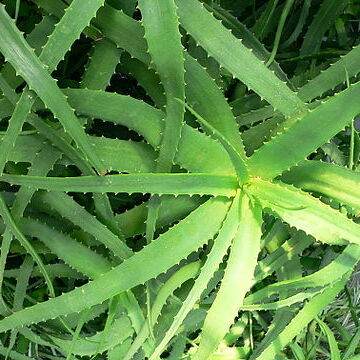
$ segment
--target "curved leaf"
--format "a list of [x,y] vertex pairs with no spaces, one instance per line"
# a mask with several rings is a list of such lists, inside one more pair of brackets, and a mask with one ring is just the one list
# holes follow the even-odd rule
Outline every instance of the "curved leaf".
[[227,152],[232,162],[237,174],[237,176],[241,184],[245,183],[248,179],[248,171],[244,154],[238,152],[236,148],[232,144],[227,137],[226,137],[220,132],[210,124],[196,112],[192,108],[185,104],[186,109],[188,109],[196,118],[203,126],[208,132],[212,133],[213,137],[214,137],[220,142]]
[[69,196],[59,192],[41,192],[36,195],[37,201],[44,202],[51,206],[55,210],[63,217],[68,219],[93,236],[111,250],[121,259],[126,259],[132,255],[132,251],[113,233],[104,225],[89,213]]
[[100,90],[105,90],[108,85],[109,85],[111,78],[115,71],[116,67],[120,60],[121,52],[113,42],[107,39],[103,39],[95,42],[93,52],[91,56],[81,83],[82,87],[84,88]]
[[276,184],[255,178],[248,187],[251,194],[257,198],[264,207],[270,209],[274,214],[282,219],[289,224],[310,234],[320,241],[332,244],[343,244],[347,241],[360,245],[360,226],[349,219],[344,215],[318,200],[303,192],[290,186],[280,182]]
[[305,161],[282,175],[281,180],[294,185],[304,190],[315,192],[336,200],[351,207],[360,213],[360,196],[358,192],[360,181],[360,173],[333,164],[316,161]]
[[68,265],[93,279],[97,278],[111,269],[110,263],[103,257],[77,241],[69,236],[56,230],[41,222],[30,218],[22,218],[20,222],[21,228],[25,233],[34,237],[38,237],[51,251],[53,253],[64,260]]
[[314,151],[346,127],[360,111],[360,107],[357,101],[360,95],[360,83],[357,83],[323,103],[313,110],[308,113],[300,120],[293,124],[283,132],[274,137],[271,141],[265,144],[252,155],[248,162],[249,170],[252,175],[261,177],[265,179],[271,179],[303,160]]

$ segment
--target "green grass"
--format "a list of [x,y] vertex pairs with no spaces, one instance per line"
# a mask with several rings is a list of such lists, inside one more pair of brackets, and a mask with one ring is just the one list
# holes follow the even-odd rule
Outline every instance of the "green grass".
[[0,276],[0,359],[38,359],[129,360],[133,359],[254,360],[356,360],[360,358],[359,287],[360,233],[360,141],[359,132],[360,64],[359,26],[360,6],[356,0],[216,0],[2,0],[0,6],[0,220],[1,235]]

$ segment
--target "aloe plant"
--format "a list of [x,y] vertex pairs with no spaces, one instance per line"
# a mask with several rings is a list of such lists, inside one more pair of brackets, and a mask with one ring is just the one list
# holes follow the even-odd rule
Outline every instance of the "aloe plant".
[[[137,2],[33,0],[43,10],[43,19],[25,39],[4,6],[0,6],[0,51],[5,60],[0,77],[0,116],[7,125],[0,144],[2,243],[0,261],[2,355],[20,360],[35,356],[58,358],[157,359],[161,356],[171,359],[287,359],[286,354],[302,354],[294,340],[303,330],[316,324],[328,340],[331,359],[346,359],[357,353],[353,344],[342,356],[330,325],[319,316],[342,291],[360,257],[360,229],[357,219],[360,208],[358,160],[359,139],[352,122],[360,112],[360,85],[356,81],[360,56],[358,45],[318,75],[308,74],[300,61],[297,68],[298,76],[291,79],[274,60],[285,22],[291,9],[302,14],[286,44],[292,44],[301,32],[309,10],[309,1],[299,8],[286,1],[271,55],[257,39],[265,38],[277,1],[270,1],[252,34],[237,18],[217,4],[195,0],[150,0]],[[81,35],[93,43],[81,80],[74,87],[63,86],[53,71],[70,60],[64,56]],[[307,31],[300,53],[303,57],[317,51],[329,24],[323,19],[330,11],[335,21],[347,3],[324,0]],[[351,129],[349,167],[322,161],[321,148],[346,128]],[[134,77],[146,93],[141,99],[109,90],[110,80],[119,71]],[[315,272],[304,271],[299,256],[307,249],[321,249],[330,256]],[[102,134],[94,118],[132,131],[123,140]],[[230,88],[225,82],[232,81],[247,91],[229,103],[224,94]],[[244,112],[239,104],[257,99],[254,111]],[[43,350],[25,355],[21,345]],[[263,328],[254,339],[252,326]]]

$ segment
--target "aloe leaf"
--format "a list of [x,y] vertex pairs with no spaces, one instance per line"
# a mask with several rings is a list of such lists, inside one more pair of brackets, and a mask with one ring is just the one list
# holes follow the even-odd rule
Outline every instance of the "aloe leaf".
[[[49,358],[103,357],[115,360],[134,355],[134,360],[193,357],[204,351],[204,359],[247,358],[265,355],[266,360],[316,356],[316,351],[337,356],[333,338],[320,333],[315,314],[312,301],[353,270],[360,257],[355,171],[346,179],[346,171],[328,170],[335,177],[345,178],[344,191],[331,179],[307,186],[306,181],[311,181],[311,168],[303,171],[298,185],[291,177],[307,165],[306,157],[320,159],[324,152],[313,153],[331,140],[346,154],[348,134],[345,116],[356,113],[357,84],[323,104],[303,99],[316,90],[322,97],[327,87],[341,79],[342,62],[329,68],[329,78],[323,77],[300,96],[292,88],[292,83],[301,85],[331,62],[325,58],[346,52],[339,50],[305,56],[310,69],[286,83],[268,68],[236,31],[240,10],[247,25],[253,24],[268,45],[281,13],[293,0],[261,2],[243,0],[241,5],[221,0],[234,17],[210,1],[186,0],[141,0],[139,9],[135,10],[136,0],[108,0],[90,26],[81,29],[76,20],[86,25],[92,18],[78,12],[65,15],[65,8],[94,6],[76,0],[31,0],[60,19],[57,41],[60,49],[66,43],[74,46],[54,74],[59,80],[59,90],[79,127],[96,136],[84,136],[103,169],[97,171],[54,112],[26,83],[5,58],[5,91],[15,106],[0,94],[1,122],[6,131],[0,131],[0,139],[12,148],[16,138],[16,149],[6,149],[0,168],[6,163],[5,175],[0,174],[4,202],[0,230],[4,231],[0,261],[0,331],[16,330],[5,341],[4,355],[20,356],[30,349],[28,355]],[[27,274],[32,284],[24,292],[27,307],[12,314],[8,307],[13,301],[16,277],[23,275],[19,268],[10,264],[14,253],[17,259],[31,258],[21,242],[48,264],[43,266],[49,279],[57,283],[56,294],[65,289],[66,294],[56,297],[52,287],[48,302],[40,265]],[[169,93],[181,84],[180,105],[191,104],[175,140],[174,155],[167,151],[166,172],[159,171],[156,159],[163,148],[168,116],[166,102],[175,104],[177,97]],[[240,198],[257,214],[258,223],[250,229],[260,233],[253,247],[245,241],[248,222],[241,219]],[[340,19],[321,40],[327,47],[332,40],[346,48],[346,30],[354,26]],[[242,136],[233,116],[245,113],[246,108],[260,109],[249,121],[259,119],[263,124],[254,126]],[[87,72],[86,58],[94,72],[107,68],[104,73],[89,79],[90,87],[104,89],[113,74],[108,90],[61,89],[65,86],[82,87],[81,74]],[[39,55],[56,20],[44,22],[34,55],[41,67],[47,63]],[[300,57],[292,58],[293,45],[280,48],[287,69],[298,71],[304,63]],[[343,337],[338,346],[347,358],[354,354],[359,337],[359,330],[353,338]],[[300,30],[297,24],[302,5],[295,1],[293,17],[286,20],[285,30]],[[357,168],[358,136],[352,130],[350,142],[351,168]],[[243,137],[248,155],[264,141],[268,141],[249,173],[247,167],[258,155],[248,159],[243,151]],[[116,64],[115,53],[122,53],[121,61],[139,69],[137,73]],[[20,17],[19,28],[29,28],[35,21]],[[177,49],[174,60],[164,50],[164,37],[172,50]],[[351,58],[351,73],[356,74],[356,50]],[[352,3],[347,9],[346,20],[357,13]],[[177,60],[182,62],[182,82],[178,83]],[[239,310],[240,321],[224,336]],[[264,211],[264,237],[261,241],[261,206]],[[112,57],[101,59],[101,43]],[[248,87],[252,81],[257,87],[253,94],[247,95]],[[84,330],[79,322],[88,311],[89,315]],[[276,103],[289,110],[287,115],[274,108]],[[240,278],[243,265],[247,282],[230,280]],[[59,33],[73,29],[71,33],[62,42]],[[220,13],[227,23],[224,27],[215,19]],[[97,60],[92,59],[91,44],[97,48]],[[131,252],[123,243],[123,226]],[[178,12],[185,20],[179,32]],[[251,246],[245,257],[238,248]],[[304,306],[307,313],[296,317],[296,312]],[[214,7],[220,10],[214,16],[206,10]],[[21,10],[26,14],[30,5],[21,3]],[[15,26],[18,41],[22,44],[22,35]],[[11,243],[14,232],[23,237]],[[323,110],[307,119],[316,107]],[[309,10],[322,8],[319,0]],[[316,241],[347,247],[319,245]],[[301,332],[304,324],[310,330],[305,334]],[[266,100],[262,100],[260,91],[266,91]],[[190,263],[193,273],[182,266]],[[51,189],[49,195],[37,189]],[[180,268],[176,282],[172,275]],[[33,6],[31,13],[42,14]],[[311,0],[302,8],[306,13]],[[51,69],[44,69],[52,80]],[[18,93],[24,93],[17,105]],[[47,332],[47,341],[39,336]],[[333,0],[321,2],[336,5]],[[9,118],[16,107],[15,118]],[[34,96],[27,104],[25,97]],[[73,43],[82,31],[82,38]]]
[[288,172],[284,173],[281,178],[285,182],[290,183],[304,190],[318,193],[348,205],[358,212],[360,211],[360,198],[357,190],[360,182],[360,174],[345,168],[333,164],[316,161],[306,161],[293,168]]
[[[43,49],[46,45],[50,35],[53,33],[55,26],[58,22],[55,16],[49,15],[45,15],[39,23],[35,25],[34,29],[30,32],[26,38],[26,40],[29,44],[35,51],[36,55],[40,56]],[[55,51],[66,51],[67,49],[64,50],[57,47]],[[60,43],[58,43],[62,48],[62,44],[66,45],[64,41]]]
[[[176,2],[179,8],[180,21],[182,25],[205,50],[223,66],[263,98],[267,100],[273,107],[289,117],[300,117],[307,111],[305,106],[293,91],[289,89],[286,84],[276,77],[272,71],[266,68],[265,64],[258,59],[240,40],[235,38],[229,31],[206,10],[202,4],[194,0],[182,0]],[[237,59],[242,59],[241,64]]]
[[270,106],[266,106],[255,110],[251,110],[251,111],[244,114],[242,114],[236,117],[239,126],[252,125],[256,123],[257,122],[264,121],[274,115],[274,111],[272,107]]
[[136,0],[131,0],[129,1],[125,0],[121,0],[115,2],[118,7],[127,14],[127,15],[132,16],[136,10],[137,2]]
[[202,73],[208,73],[218,87],[223,91],[228,88],[229,82],[217,61],[214,59],[208,56],[207,52],[197,44],[195,40],[190,36],[184,38],[186,42],[188,54],[202,67],[207,71]]
[[41,337],[31,330],[27,328],[21,328],[20,327],[19,332],[21,335],[35,344],[41,345],[44,346],[50,346],[50,347],[54,346],[54,344],[41,338]]
[[333,89],[339,84],[344,83],[346,80],[347,73],[350,78],[356,75],[359,71],[358,64],[360,57],[360,45],[358,45],[350,51],[331,66],[327,69],[322,72],[299,89],[298,95],[302,100],[306,102],[314,99],[320,96],[329,90]]
[[294,0],[287,0],[283,8],[277,28],[273,45],[271,53],[269,58],[266,63],[268,67],[274,60],[277,53],[280,41],[281,36],[284,28],[285,22],[292,7],[294,3]]
[[140,23],[124,13],[123,11],[118,11],[107,5],[98,10],[96,18],[93,21],[96,26],[101,30],[104,35],[118,45],[119,47],[124,49],[136,58],[146,64],[150,64],[151,59],[150,55],[147,51],[147,43],[144,37],[144,30]]
[[265,179],[271,179],[298,163],[334,136],[350,123],[360,110],[360,108],[356,100],[360,94],[360,85],[359,83],[352,86],[323,103],[313,110],[307,113],[301,120],[294,123],[282,133],[279,134],[269,142],[265,144],[252,155],[248,162],[249,172],[254,176],[259,176]]
[[[187,97],[197,110],[216,126],[221,123],[221,132],[228,128],[229,130],[225,130],[226,134],[230,134],[235,140],[239,135],[233,131],[234,126],[232,124],[233,118],[229,112],[226,102],[220,91],[216,90],[216,85],[203,68],[187,55],[185,58],[185,80],[187,84],[186,89]],[[105,35],[115,42],[117,45],[126,50],[133,56],[148,65],[151,65],[151,60],[148,53],[143,29],[138,22],[119,11],[115,11],[109,7],[106,6],[99,10],[95,23],[101,28]],[[211,91],[214,100],[210,103],[205,95]],[[239,142],[234,141],[235,146],[240,152]],[[158,138],[161,130],[157,131],[153,130]],[[215,161],[213,162],[219,169],[219,163]],[[202,82],[195,81],[201,76]],[[223,121],[217,121],[220,116]],[[161,144],[159,139],[156,144]],[[182,133],[182,140],[185,133]],[[106,114],[106,109],[102,109]],[[72,102],[72,106],[76,106]],[[90,100],[89,105],[91,106]]]
[[240,212],[238,224],[238,230],[233,240],[227,265],[218,293],[209,311],[205,320],[201,335],[199,347],[193,358],[195,360],[206,360],[215,351],[220,342],[226,334],[238,313],[246,294],[254,283],[254,272],[260,250],[260,244],[262,217],[261,208],[258,204],[252,205],[249,197],[243,194],[240,200]]
[[[163,131],[163,125],[164,112],[149,105],[144,102],[131,97],[117,94],[94,90],[80,89],[65,89],[64,92],[67,97],[72,107],[74,107],[77,113],[94,118],[99,118],[105,121],[110,121],[127,127],[144,136],[147,142],[154,147],[158,147],[161,143],[161,134]],[[119,112],[119,109],[127,109],[127,111]]]
[[[68,266],[69,265],[58,263],[60,264],[49,264],[45,265],[46,270],[50,277],[51,278],[57,277],[80,279],[84,276],[82,275]],[[12,269],[8,270],[4,270],[4,277],[7,278],[14,278],[18,277],[18,269]],[[35,266],[31,275],[33,277],[37,277],[42,276],[41,271],[38,266]]]
[[[60,155],[56,148],[48,147],[41,149],[41,143],[45,141],[37,135],[27,135],[18,137],[16,150],[20,151],[21,158],[17,161],[26,161],[30,155],[29,161],[33,163],[33,168],[44,167],[51,169]],[[42,121],[37,116],[29,115],[29,121],[40,130],[54,144],[62,151],[81,169],[86,173],[94,174],[94,172],[89,165],[60,134],[49,125]],[[98,194],[94,194],[94,199],[97,213],[104,214],[102,213],[109,214],[105,220],[104,223],[108,225],[112,231],[121,237],[121,233],[118,229],[117,225],[114,227],[108,219],[112,218],[112,212],[109,211],[111,205],[107,203],[104,195]],[[135,146],[135,149],[127,144],[125,153],[129,156],[129,161],[134,160],[134,155],[139,152],[136,148],[141,149],[141,146]],[[38,173],[29,172],[29,175],[47,175],[47,171]],[[39,152],[43,155],[35,163],[34,156]],[[106,159],[110,155],[114,158],[114,152],[106,152]],[[94,145],[93,140],[97,138],[89,138],[90,142]],[[99,156],[103,157],[103,153],[99,152]],[[116,147],[113,147],[112,151],[116,151]],[[144,158],[145,162],[148,157],[147,155]],[[102,150],[107,151],[106,146]],[[140,154],[145,152],[141,150]],[[33,157],[30,156],[32,152]]]
[[69,236],[56,230],[41,222],[30,218],[22,218],[20,222],[20,226],[25,233],[33,237],[38,237],[51,251],[53,253],[64,260],[68,265],[93,279],[97,278],[111,269],[110,263],[106,259]]
[[174,360],[179,358],[180,357],[181,357],[185,350],[187,342],[187,340],[185,337],[181,336],[179,336],[174,342],[172,346],[171,351],[168,357],[168,360]]
[[[55,317],[80,311],[102,302],[124,291],[155,277],[187,256],[191,252],[196,250],[216,234],[228,209],[229,201],[222,198],[216,198],[207,202],[192,213],[184,220],[159,237],[145,248],[121,264],[97,279],[68,293],[20,311],[0,321],[0,331],[4,332],[12,328],[48,320]],[[165,260],[159,262],[160,257]]]
[[115,69],[120,60],[121,52],[113,42],[107,39],[103,39],[95,42],[92,54],[90,58],[84,75],[81,84],[83,88],[102,90],[105,90],[108,85],[109,85],[111,78],[115,71]]
[[[234,117],[230,107],[227,103],[225,98],[216,84],[208,74],[195,59],[192,58],[189,54],[185,53],[185,67],[186,71],[185,76],[186,84],[186,95],[187,101],[204,119],[224,136],[236,150],[239,155],[244,159],[245,155],[241,137]],[[211,135],[212,131],[209,132],[205,125],[203,129]],[[201,86],[195,86],[189,84],[201,84]],[[212,98],[211,102],[207,101]]]
[[[269,26],[273,17],[274,13],[277,9],[277,7],[279,0],[271,0],[266,4],[265,5],[264,10],[256,23],[251,29],[257,37],[261,40],[262,40],[266,37],[269,32]],[[279,6],[278,9],[280,8]]]
[[[43,64],[23,38],[13,22],[2,6],[0,10],[1,25],[0,30],[1,36],[0,49],[5,57],[14,67],[20,76],[21,75],[28,84],[31,89],[35,91],[44,102],[53,112],[56,117],[61,121],[65,129],[74,139],[81,150],[93,165],[96,168],[100,171],[105,170],[88,142],[84,132],[75,116],[66,99],[57,86],[56,83],[45,69]],[[47,63],[51,65],[53,60],[50,59]]]
[[[25,162],[32,163],[37,154],[41,149],[43,143],[45,139],[39,135],[25,136],[21,135],[17,138],[16,145],[13,150],[9,153],[8,161],[12,161],[16,163],[19,162]],[[0,142],[4,138],[0,135]]]
[[[335,89],[335,87],[347,81],[347,76],[350,77],[357,75],[359,71],[357,64],[358,64],[360,52],[360,46],[355,47],[328,68],[312,79],[298,90],[298,97],[305,102],[311,101],[329,91]],[[271,132],[276,126],[276,124],[271,124],[269,119],[268,121],[255,127],[251,128],[243,133],[244,142],[247,146],[247,151],[251,152],[255,149],[259,147],[263,140],[249,136],[257,132],[262,127],[266,127],[262,130],[265,132],[264,138],[268,137]],[[267,119],[263,116],[270,116],[273,111],[272,106],[267,106],[257,111],[242,115],[238,117],[239,125],[242,121],[245,124],[254,120],[258,121]],[[288,126],[285,122],[279,130],[283,131],[284,127]]]
[[349,357],[353,355],[355,352],[360,339],[360,331],[358,328],[347,346],[345,351],[343,355],[343,359],[345,360],[350,358]]
[[[109,171],[114,170],[119,172],[132,173],[147,173],[152,172],[155,168],[156,154],[152,147],[145,143],[125,140],[113,139],[102,137],[90,137],[90,141],[94,146],[101,159]],[[117,155],[122,154],[121,157]]]
[[255,196],[265,208],[269,209],[276,215],[292,226],[302,230],[311,235],[321,242],[333,244],[343,244],[348,241],[360,245],[360,226],[329,206],[301,191],[288,185],[283,184],[280,182],[276,184],[262,180],[256,178],[249,187],[249,191]]
[[132,339],[131,338],[127,338],[123,343],[118,346],[116,346],[112,349],[109,350],[107,354],[107,360],[116,360],[120,358],[121,359],[127,351],[131,343]]
[[[179,145],[179,150],[175,159],[175,162],[192,172],[213,173],[226,175],[231,174],[236,175],[236,171],[226,149],[213,139],[188,126],[184,125],[182,135],[182,139]],[[194,152],[198,155],[194,158]],[[211,153],[211,157],[206,155]],[[239,161],[241,164],[242,160]]]
[[[167,101],[165,123],[159,155],[157,162],[157,170],[160,172],[170,172],[181,132],[184,110],[184,105],[176,101],[175,98],[185,100],[184,60],[178,19],[176,13],[176,7],[173,0],[151,1],[139,1],[139,5],[142,15],[142,20],[145,31],[145,39],[147,40],[148,48],[151,58],[163,84]],[[163,52],[163,43],[167,45],[167,51]],[[162,43],[157,40],[162,39]]]
[[288,38],[283,44],[284,48],[290,45],[297,40],[302,31],[309,13],[309,11],[311,4],[311,0],[305,0],[302,7],[299,17],[299,19],[295,28],[291,34]]
[[353,356],[347,360],[360,360],[360,355],[357,355]]
[[[171,196],[163,196],[160,209],[159,210],[159,215],[157,221],[157,227],[160,228],[167,226],[185,217],[205,200],[207,198],[196,196],[179,196],[175,197]],[[116,220],[124,231],[126,238],[145,233],[145,222],[147,214],[147,203],[144,203],[124,213],[116,215]]]
[[194,174],[190,173],[186,174],[180,173],[166,174],[168,173],[156,174],[151,173],[149,174],[132,174],[110,175],[102,177],[94,176],[68,177],[41,177],[22,175],[13,175],[5,174],[0,177],[0,179],[19,185],[24,185],[46,190],[57,191],[92,192],[114,192],[118,193],[122,192],[133,193],[171,194],[179,195],[182,194],[193,194],[223,196],[231,197],[235,195],[237,184],[236,179],[232,176],[212,174]]
[[84,158],[81,153],[80,153],[73,148],[69,142],[60,132],[55,130],[51,125],[46,123],[36,115],[30,114],[28,117],[28,122],[32,125],[44,136],[55,146],[65,154],[80,170],[86,174],[93,174],[94,172],[91,166]]
[[[42,262],[41,258],[30,242],[24,237],[20,230],[16,231],[18,218],[20,220],[27,205],[36,190],[22,187],[19,190],[12,206],[11,213],[11,218],[9,216],[8,221],[12,218],[13,222],[11,226],[7,226],[3,235],[4,239],[4,244],[1,254],[1,262],[4,262],[4,267],[8,251],[7,247],[5,244],[11,242],[12,234],[20,240],[20,242],[31,255],[38,264],[48,286],[51,297],[55,295],[51,280],[46,268]],[[33,167],[29,170],[29,174],[46,175],[52,167],[53,163],[59,156],[59,152],[47,145],[45,145],[37,154],[33,162]],[[5,215],[7,213],[7,208],[4,207]],[[2,282],[2,274],[1,276],[0,285]],[[3,217],[3,219],[6,224],[6,220]],[[50,162],[50,166],[48,165],[48,161]]]
[[[266,333],[264,337],[255,350],[254,350],[257,354],[262,352],[266,348],[274,341],[276,341],[278,336],[285,328],[293,318],[295,314],[294,313],[291,308],[283,308],[275,312],[272,320],[269,326],[265,325]],[[282,268],[278,270],[276,275],[279,280],[290,280],[297,277],[301,276],[301,268],[297,257],[292,257]],[[279,299],[284,299],[295,292],[285,290],[279,293]]]
[[109,337],[109,332],[111,328],[111,326],[113,322],[116,317],[120,302],[121,296],[115,296],[114,298],[110,299],[108,309],[108,313],[106,319],[106,320],[103,331],[102,330],[102,335],[98,344],[95,354],[97,354],[100,352],[105,340]]
[[247,155],[251,157],[256,150],[260,148],[267,141],[271,140],[271,136],[274,129],[283,125],[284,117],[278,113],[274,113],[273,116],[269,118],[261,123],[246,130],[242,134],[242,136],[246,150]]
[[[243,87],[238,90],[240,94],[234,94],[234,100],[230,101],[230,105],[235,116],[249,112],[257,110],[262,109],[262,105],[265,108],[273,108],[269,105],[266,106],[266,101],[260,99],[257,94],[253,93],[249,94],[245,93],[243,93],[244,89]],[[240,89],[242,89],[242,92],[240,92]]]
[[345,166],[346,164],[346,160],[345,155],[333,141],[331,141],[321,146],[321,150],[323,150],[325,154],[329,157],[330,161],[338,165]]
[[153,100],[155,106],[161,109],[166,105],[166,100],[163,87],[161,83],[158,75],[154,69],[148,68],[150,67],[139,60],[131,57],[125,52],[122,57],[122,61],[120,65],[120,70],[125,73],[130,75],[135,78],[142,88],[144,88],[149,97]]
[[229,140],[221,133],[204,119],[200,115],[187,105],[185,104],[186,109],[188,109],[207,130],[212,133],[215,138],[220,141],[220,142],[228,153],[231,160],[237,173],[237,176],[241,184],[248,180],[248,172],[245,159],[243,154],[239,153]]
[[[142,142],[138,142],[100,137],[89,136],[89,140],[93,145],[99,156],[109,170],[110,171],[114,170],[119,172],[132,173],[148,173],[153,171],[155,167],[155,162],[156,156],[155,152],[151,146]],[[24,162],[33,163],[36,156],[41,150],[43,143],[47,141],[41,135],[35,134],[33,132],[28,134],[23,134],[17,138],[16,146],[10,154],[8,160],[15,162]],[[65,156],[60,159],[60,150],[57,158],[58,162],[64,165],[69,165],[76,161],[79,167],[83,159],[75,155],[71,146],[66,147],[62,146],[61,149]],[[58,151],[55,147],[51,147],[51,151]],[[120,152],[123,156],[117,156]],[[55,137],[51,138],[56,141]],[[52,135],[55,135],[55,130]]]
[[[29,122],[48,138],[53,144],[64,152],[79,168],[82,172],[88,175],[94,175],[95,172],[89,163],[69,144],[70,140],[59,131],[57,131],[36,116],[31,114],[29,117]],[[94,194],[94,199],[97,216],[116,234],[122,238],[122,234],[114,220],[112,210],[108,199],[106,195],[98,194]],[[92,146],[94,145],[89,141],[89,137],[85,135]]]
[[121,259],[126,259],[132,255],[132,251],[113,233],[109,229],[90,214],[69,196],[59,192],[41,192],[36,195],[38,201],[47,203],[59,213],[62,217],[67,218],[72,222],[93,236],[111,250]]
[[[175,98],[185,99],[184,63],[182,44],[175,4],[173,0],[146,0],[138,2],[142,17],[142,21],[145,32],[144,36],[147,41],[149,51],[152,61],[164,87],[166,100],[166,112],[165,121],[158,158],[156,164],[156,172],[162,173],[171,171],[175,155],[177,150],[182,128],[184,117],[184,108],[183,104],[176,102]],[[153,241],[161,199],[156,195],[151,197],[148,206],[148,214],[146,222],[146,232],[145,236],[148,242]],[[149,329],[152,337],[150,302],[150,284],[147,282],[146,286],[148,321],[149,319]],[[167,51],[163,52],[163,45],[159,40],[167,44]]]
[[[270,54],[265,47],[247,27],[242,23],[233,15],[229,12],[225,10],[218,5],[213,2],[212,7],[204,3],[205,7],[209,10],[213,12],[215,16],[221,20],[223,24],[232,29],[234,35],[241,39],[246,47],[253,49],[254,54],[261,60],[265,62],[269,59]],[[289,82],[285,73],[281,68],[277,62],[273,61],[269,67],[270,69],[274,71],[277,77],[283,81]]]
[[[32,176],[46,176],[50,170],[52,170],[55,162],[60,156],[60,152],[48,144],[45,143],[42,149],[38,151],[33,161],[32,160],[32,165],[28,172],[28,175]],[[13,203],[11,211],[13,218],[17,220],[21,218],[27,206],[30,201],[36,190],[27,188],[20,188]]]
[[[133,329],[135,332],[135,334],[139,334],[143,325],[145,321],[145,316],[144,318],[143,310],[138,301],[133,292],[129,290],[118,295],[119,301],[119,306],[126,308],[128,317],[130,318]],[[148,338],[148,341],[144,344],[143,348],[146,355],[149,354],[153,345],[153,340]],[[103,330],[106,331],[106,329]]]
[[[45,15],[39,23],[35,25],[34,29],[27,35],[26,40],[31,47],[35,50],[35,54],[39,56],[50,35],[54,31],[54,27],[58,20],[55,16]],[[10,63],[6,63],[3,67],[1,72],[4,77],[13,88],[17,88],[23,81],[21,77],[17,76],[14,69]]]
[[171,324],[165,335],[157,345],[149,360],[154,360],[159,356],[176,333],[186,317],[200,297],[206,288],[209,282],[218,268],[225,255],[227,250],[230,245],[232,240],[235,235],[238,228],[237,219],[239,207],[239,193],[234,199],[217,237],[204,265],[201,269],[200,273],[193,286],[182,305],[180,309],[177,313],[174,320]]

